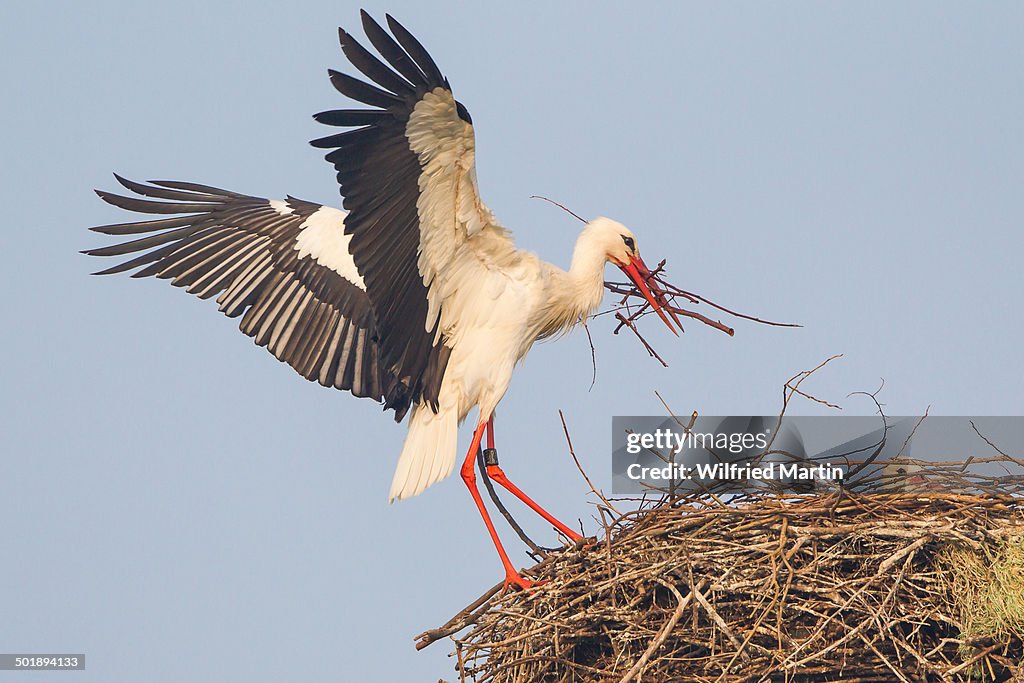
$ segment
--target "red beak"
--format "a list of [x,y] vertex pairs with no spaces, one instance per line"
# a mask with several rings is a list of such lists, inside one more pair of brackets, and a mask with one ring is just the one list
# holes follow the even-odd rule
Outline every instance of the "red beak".
[[[652,276],[650,270],[639,256],[634,256],[628,264],[618,266],[635,285],[669,328],[678,337],[678,333],[664,310],[669,309],[672,314],[674,320],[676,317],[669,307],[666,295],[656,284],[647,280]],[[682,331],[682,326],[676,318],[676,323]]]

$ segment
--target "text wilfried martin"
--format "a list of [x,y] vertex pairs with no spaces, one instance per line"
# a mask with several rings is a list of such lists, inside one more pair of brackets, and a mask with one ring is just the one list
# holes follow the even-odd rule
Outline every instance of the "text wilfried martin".
[[697,463],[692,466],[678,463],[672,463],[657,467],[646,467],[636,463],[630,465],[625,472],[630,479],[728,481],[758,480],[763,481],[792,480],[804,481],[815,480],[841,481],[844,477],[844,470],[839,467],[824,463],[813,465],[805,462],[797,463],[788,463],[768,462],[756,466],[749,463]]

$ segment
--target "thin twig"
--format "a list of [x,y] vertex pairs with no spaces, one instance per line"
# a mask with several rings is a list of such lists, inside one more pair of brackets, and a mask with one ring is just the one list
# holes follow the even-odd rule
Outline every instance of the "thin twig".
[[971,420],[970,423],[975,433],[991,447],[1000,454],[1007,457],[1010,457],[1006,452],[1002,450],[997,446],[990,440],[979,431],[973,420]]
[[616,317],[620,322],[623,325],[627,326],[636,336],[641,342],[649,354],[660,362],[664,367],[668,367],[668,365],[639,332],[631,319],[622,316],[621,313],[616,313]]
[[898,459],[902,457],[904,452],[910,443],[917,430],[929,415],[930,405],[928,405],[924,413],[918,420],[908,435],[894,459]]
[[584,470],[575,452],[563,412],[559,408],[559,414],[570,454],[577,468],[592,491],[604,504],[609,509],[621,518],[622,514],[600,491],[597,490]]
[[597,370],[596,365],[596,350],[586,320],[583,320],[582,325],[586,333],[591,352],[592,366],[592,381],[590,387],[588,388],[588,392],[592,390],[596,383]]
[[531,195],[530,198],[534,198],[543,200],[548,202],[562,209],[576,218],[581,222],[585,224],[587,223],[587,221],[574,212],[567,208],[562,204],[551,199],[547,197],[538,195]]

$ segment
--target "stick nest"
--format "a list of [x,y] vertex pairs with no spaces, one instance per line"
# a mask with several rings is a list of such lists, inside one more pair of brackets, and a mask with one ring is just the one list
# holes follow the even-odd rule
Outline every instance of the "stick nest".
[[839,491],[824,495],[782,496],[766,492],[725,503],[708,496],[661,501],[611,520],[593,546],[553,553],[525,574],[548,582],[528,591],[487,594],[447,625],[454,638],[460,680],[493,683],[593,681],[1024,681],[1024,497],[997,493],[892,493]]

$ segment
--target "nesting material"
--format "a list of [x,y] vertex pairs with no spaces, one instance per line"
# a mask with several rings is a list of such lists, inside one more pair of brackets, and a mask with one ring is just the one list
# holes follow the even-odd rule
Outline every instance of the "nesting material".
[[531,590],[485,596],[428,638],[453,633],[460,680],[485,683],[604,681],[1024,681],[1024,506],[1014,484],[1001,492],[836,492],[795,496],[762,492],[726,502],[709,495],[662,501],[609,521],[594,546],[554,553],[525,574],[548,582]]

